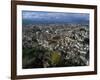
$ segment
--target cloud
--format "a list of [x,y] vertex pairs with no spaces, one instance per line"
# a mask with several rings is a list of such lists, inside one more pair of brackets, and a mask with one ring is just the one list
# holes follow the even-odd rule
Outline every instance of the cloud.
[[67,19],[71,20],[76,19],[82,20],[81,19],[85,20],[89,20],[89,14],[83,13],[73,13],[59,12],[50,12],[36,11],[22,11],[22,15],[23,19],[27,19],[40,20],[49,20],[47,21],[52,20],[60,20],[58,21],[63,20],[69,20]]

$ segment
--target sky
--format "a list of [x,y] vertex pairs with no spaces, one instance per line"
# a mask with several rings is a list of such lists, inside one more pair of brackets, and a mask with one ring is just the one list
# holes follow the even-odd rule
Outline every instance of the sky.
[[89,14],[85,13],[75,13],[61,12],[53,12],[39,11],[22,11],[22,17],[23,23],[34,24],[40,24],[38,23],[42,24],[51,23],[49,24],[58,23],[63,23],[61,24],[68,23],[87,23],[88,25],[89,21]]

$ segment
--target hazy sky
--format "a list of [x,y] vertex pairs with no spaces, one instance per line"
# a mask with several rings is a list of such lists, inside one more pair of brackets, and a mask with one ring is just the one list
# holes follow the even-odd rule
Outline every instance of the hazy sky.
[[75,22],[84,22],[82,23],[87,22],[89,22],[89,14],[85,13],[74,13],[60,12],[50,12],[36,11],[22,11],[22,19],[25,20],[30,20],[35,21],[33,23],[37,22],[35,23],[39,22],[40,22],[40,23],[44,21],[46,23],[47,22],[51,23],[49,22],[54,23],[66,23],[70,22],[68,23]]

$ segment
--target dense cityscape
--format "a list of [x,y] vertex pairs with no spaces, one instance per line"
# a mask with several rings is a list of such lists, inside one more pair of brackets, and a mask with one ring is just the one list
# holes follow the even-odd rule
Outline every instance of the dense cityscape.
[[22,40],[23,55],[22,62],[22,67],[26,69],[29,68],[40,68],[57,67],[61,67],[78,66],[88,66],[89,64],[89,27],[88,25],[74,24],[33,24],[35,25],[31,24],[23,27],[22,36],[23,39]]

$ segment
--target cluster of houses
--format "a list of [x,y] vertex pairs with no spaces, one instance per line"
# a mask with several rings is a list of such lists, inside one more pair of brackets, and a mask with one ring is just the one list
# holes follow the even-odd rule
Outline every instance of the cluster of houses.
[[[74,24],[76,25],[72,24],[73,25],[65,24],[49,24],[45,25],[41,24],[43,25],[39,24],[41,25],[34,25],[23,27],[24,28],[23,31],[23,37],[22,35],[23,39],[22,44],[23,44],[23,48],[38,48],[42,46],[44,50],[45,49],[49,49],[48,50],[53,52],[57,52],[59,53],[61,57],[60,57],[63,63],[59,65],[58,63],[53,66],[54,67],[59,66],[63,67],[64,66],[85,66],[89,65],[89,27],[88,27],[84,25]],[[43,65],[45,65],[45,67],[52,66],[48,63],[48,59]],[[48,64],[47,66],[44,64]],[[50,54],[52,54],[51,52]],[[41,59],[43,59],[42,57]]]

